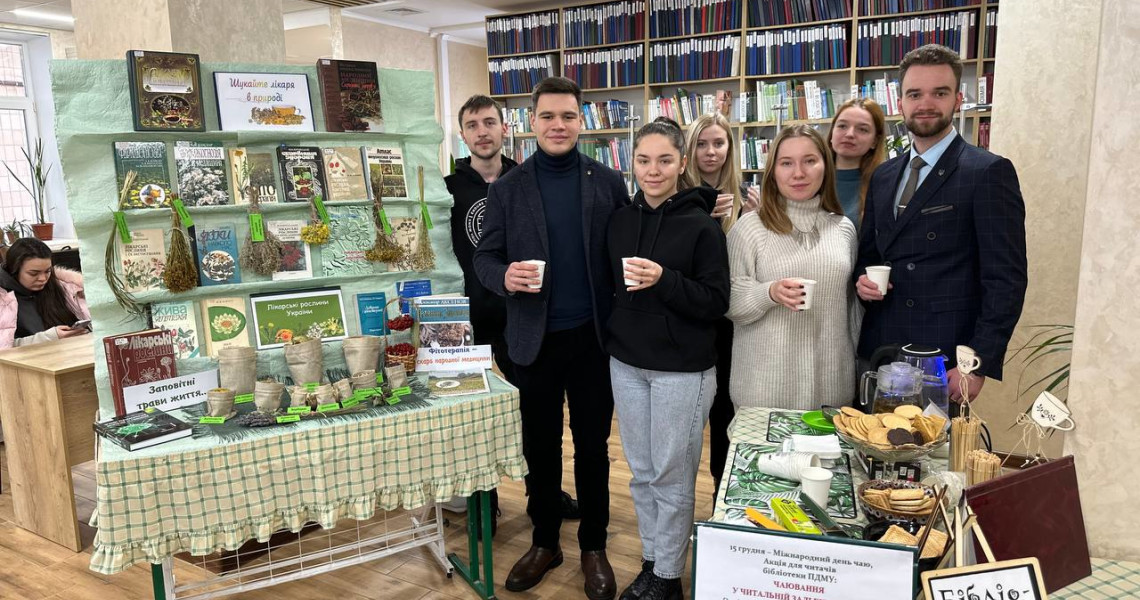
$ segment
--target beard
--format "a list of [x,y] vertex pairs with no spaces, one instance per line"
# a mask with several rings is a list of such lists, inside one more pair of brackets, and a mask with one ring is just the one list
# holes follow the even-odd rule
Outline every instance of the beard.
[[501,144],[497,146],[492,145],[485,151],[481,151],[477,146],[469,148],[470,154],[482,160],[486,160],[492,158],[501,152],[502,148]]
[[953,114],[948,115],[942,114],[938,119],[933,122],[921,122],[915,119],[913,115],[905,117],[904,122],[908,130],[917,137],[931,137],[946,130],[952,124]]

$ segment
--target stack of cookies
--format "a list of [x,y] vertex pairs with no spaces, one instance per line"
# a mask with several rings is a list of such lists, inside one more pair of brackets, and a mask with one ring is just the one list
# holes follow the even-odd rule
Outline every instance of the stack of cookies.
[[923,517],[931,514],[935,506],[935,498],[927,494],[923,488],[882,489],[867,488],[862,493],[862,499],[867,505],[904,516],[913,517]]
[[882,448],[897,448],[907,446],[926,446],[944,437],[946,419],[935,416],[925,416],[919,407],[911,405],[898,406],[892,413],[868,415],[852,407],[843,407],[840,414],[834,417],[833,422],[837,429],[846,436]]
[[[948,534],[932,527],[920,554],[921,559],[941,557],[946,548]],[[896,525],[891,525],[878,541],[882,542],[912,546],[917,546],[918,538]]]

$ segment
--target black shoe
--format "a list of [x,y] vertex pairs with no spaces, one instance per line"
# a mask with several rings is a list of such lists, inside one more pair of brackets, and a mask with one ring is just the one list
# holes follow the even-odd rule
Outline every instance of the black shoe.
[[562,490],[560,507],[561,517],[564,520],[579,520],[581,516],[579,505],[578,502],[568,493]]
[[619,600],[639,600],[647,588],[649,583],[655,561],[647,561],[643,560],[640,573],[630,585],[622,591]]
[[639,600],[683,600],[683,594],[680,578],[670,579],[665,579],[658,576],[650,571],[649,576],[649,582],[644,593],[641,595]]

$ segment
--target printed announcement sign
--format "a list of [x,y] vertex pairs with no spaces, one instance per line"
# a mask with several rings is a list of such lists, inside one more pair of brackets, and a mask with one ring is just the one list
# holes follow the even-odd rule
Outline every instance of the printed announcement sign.
[[747,531],[698,522],[694,574],[696,600],[909,600],[913,598],[915,550],[878,546],[826,537],[811,539],[769,533],[759,530]]

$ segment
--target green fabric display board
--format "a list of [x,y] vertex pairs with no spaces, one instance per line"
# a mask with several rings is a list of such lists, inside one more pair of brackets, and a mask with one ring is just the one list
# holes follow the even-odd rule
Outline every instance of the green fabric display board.
[[[333,286],[341,288],[348,336],[360,334],[355,294],[380,291],[394,299],[396,281],[431,278],[433,293],[462,292],[462,275],[452,251],[449,233],[451,199],[446,190],[437,161],[443,131],[434,116],[435,96],[434,75],[427,71],[378,69],[385,133],[327,133],[315,66],[230,63],[205,63],[201,68],[202,99],[208,132],[134,132],[132,122],[126,60],[61,60],[52,62],[52,84],[56,116],[56,132],[68,197],[68,205],[80,244],[86,297],[93,318],[96,380],[103,419],[114,414],[101,338],[146,328],[144,320],[128,318],[115,301],[104,276],[104,252],[118,200],[113,141],[166,141],[169,167],[174,180],[174,141],[220,141],[228,148],[242,146],[254,151],[273,152],[279,144],[314,146],[398,145],[402,149],[408,190],[407,200],[384,199],[388,218],[415,218],[420,214],[415,169],[424,167],[426,200],[434,227],[430,232],[437,268],[430,272],[388,272],[386,263],[373,263],[371,274],[322,277],[322,246],[311,246],[313,278],[278,282],[242,269],[242,283],[201,287],[176,295],[163,290],[135,294],[140,303],[242,296],[271,291],[281,292]],[[303,73],[308,79],[316,132],[219,131],[212,73],[216,71]],[[232,224],[241,244],[249,231],[245,206],[189,207],[198,230],[224,224]],[[169,239],[170,210],[137,209],[126,211],[130,229],[161,228]],[[281,348],[258,351],[258,375],[289,375]],[[262,205],[267,219],[309,219],[308,203]],[[178,361],[178,374],[187,374],[216,367],[215,359],[195,358]],[[325,369],[344,367],[340,342],[328,342],[323,346]],[[205,325],[197,314],[199,342],[204,345]],[[343,203],[369,208],[370,202]],[[248,327],[252,336],[253,320],[250,312]]]

